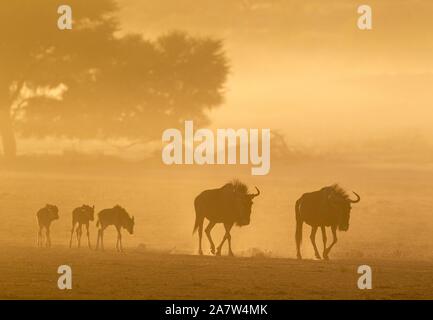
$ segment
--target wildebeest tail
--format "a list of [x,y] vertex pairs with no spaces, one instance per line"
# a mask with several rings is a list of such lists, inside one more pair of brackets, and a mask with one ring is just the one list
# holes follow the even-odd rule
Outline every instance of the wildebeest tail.
[[193,230],[193,235],[199,228],[201,223],[202,224],[203,222],[203,218],[200,217],[198,211],[199,213],[197,202],[197,198],[194,202],[194,206],[196,215],[195,222]]
[[96,227],[99,227],[100,225],[100,220],[98,219],[96,223]]
[[296,225],[296,231],[295,235],[297,243],[299,243],[300,244],[302,240],[302,226],[303,222],[300,215],[301,215],[300,208],[301,210],[301,201],[302,197],[296,201],[295,207]]
[[198,230],[199,226],[199,223],[197,215],[196,214],[195,224],[193,230],[193,234],[196,234],[194,233]]

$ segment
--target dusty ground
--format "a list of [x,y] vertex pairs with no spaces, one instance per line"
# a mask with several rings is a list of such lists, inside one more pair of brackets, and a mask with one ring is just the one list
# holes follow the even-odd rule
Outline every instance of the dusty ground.
[[[53,248],[49,250],[23,247],[6,247],[0,257],[0,298],[5,299],[194,299],[433,299],[433,263],[408,261],[394,261],[371,259],[359,259],[326,261],[299,261],[291,259],[271,258],[238,258],[184,255],[178,255],[163,253],[146,253],[138,249],[119,254],[113,251],[95,252],[85,249]],[[69,264],[73,269],[73,289],[67,292],[57,289],[57,267],[62,264]],[[357,289],[357,267],[362,264],[371,265],[373,272],[373,289],[368,291]]]

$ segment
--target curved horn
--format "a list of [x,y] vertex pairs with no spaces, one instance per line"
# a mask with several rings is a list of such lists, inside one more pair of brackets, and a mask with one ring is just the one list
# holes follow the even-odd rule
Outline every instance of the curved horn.
[[352,191],[357,197],[357,200],[353,200],[349,199],[350,202],[353,203],[358,203],[360,201],[360,197],[356,192]]
[[254,198],[260,195],[260,191],[255,185],[255,187],[257,191],[257,193],[255,194],[251,194],[251,198]]

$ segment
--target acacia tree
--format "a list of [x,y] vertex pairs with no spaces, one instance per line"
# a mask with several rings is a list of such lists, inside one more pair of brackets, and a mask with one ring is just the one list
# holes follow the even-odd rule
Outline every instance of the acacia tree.
[[106,139],[116,137],[123,137],[135,141],[143,141],[159,136],[162,128],[176,127],[185,119],[192,119],[202,124],[208,121],[206,111],[222,104],[224,85],[228,70],[227,62],[221,41],[208,38],[196,38],[180,32],[169,33],[154,40],[148,40],[137,34],[129,34],[121,37],[116,36],[119,26],[115,18],[117,7],[113,0],[72,0],[67,2],[73,9],[73,29],[60,31],[57,27],[57,9],[61,2],[54,0],[47,0],[38,5],[32,0],[16,0],[0,4],[0,131],[4,154],[8,157],[14,157],[16,153],[15,134],[40,137],[53,136]]

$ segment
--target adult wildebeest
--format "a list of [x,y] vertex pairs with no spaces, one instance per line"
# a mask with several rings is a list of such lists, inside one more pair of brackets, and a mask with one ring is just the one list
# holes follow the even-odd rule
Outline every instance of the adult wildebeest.
[[194,202],[196,217],[193,233],[198,229],[199,237],[199,255],[203,254],[201,243],[202,237],[204,219],[206,218],[210,221],[205,230],[205,232],[210,242],[212,254],[215,254],[215,246],[211,237],[211,229],[218,223],[223,223],[225,228],[225,234],[221,243],[217,248],[216,254],[221,255],[221,249],[225,241],[228,240],[229,250],[229,255],[233,256],[231,245],[231,238],[230,231],[234,224],[240,226],[244,226],[250,223],[251,210],[254,198],[260,194],[259,190],[256,186],[257,194],[249,194],[247,186],[239,181],[236,180],[226,184],[222,187],[218,189],[213,189],[204,191],[196,197]]
[[118,205],[110,209],[104,209],[98,213],[98,220],[96,226],[99,227],[97,240],[96,249],[99,249],[99,243],[101,243],[101,249],[104,250],[103,239],[103,233],[106,227],[110,225],[114,225],[116,227],[118,236],[116,246],[117,251],[123,251],[121,231],[122,227],[126,229],[130,234],[133,234],[134,222],[134,217],[131,218],[125,209]]
[[52,221],[59,219],[58,210],[57,206],[48,204],[47,203],[45,207],[40,209],[37,213],[37,218],[39,227],[37,239],[37,243],[38,247],[42,247],[42,231],[44,227],[46,231],[46,247],[51,247],[50,228]]
[[[316,258],[321,259],[315,241],[315,237],[318,227],[321,228],[324,246],[323,258],[328,259],[330,251],[337,241],[337,237],[336,233],[337,227],[342,231],[347,231],[349,227],[350,212],[351,208],[351,203],[356,203],[360,201],[360,197],[357,193],[353,192],[357,197],[357,200],[351,200],[346,192],[336,184],[334,185],[325,187],[317,191],[303,194],[297,201],[295,206],[296,218],[296,235],[297,257],[301,260],[300,246],[302,238],[302,226],[304,222],[312,227],[310,238],[314,249]],[[333,234],[333,241],[329,247],[326,247],[327,240],[325,227],[330,226]]]
[[89,222],[94,220],[94,211],[95,207],[82,204],[82,206],[74,209],[72,213],[72,226],[70,242],[70,249],[72,246],[72,242],[75,226],[78,224],[76,231],[78,245],[78,249],[81,245],[82,225],[86,225],[88,243],[88,247],[91,248],[89,229]]

